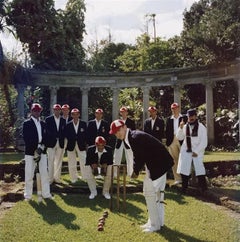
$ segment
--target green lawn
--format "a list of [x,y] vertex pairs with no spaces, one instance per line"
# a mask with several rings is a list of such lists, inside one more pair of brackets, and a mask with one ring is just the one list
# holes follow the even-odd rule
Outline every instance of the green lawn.
[[[205,162],[220,161],[240,160],[240,152],[210,152],[206,151],[205,153],[204,160]],[[18,162],[22,159],[24,158],[24,153],[10,152],[6,153],[0,153],[0,163],[7,162]],[[66,156],[64,159],[67,160]]]
[[[0,215],[0,242],[10,241],[27,242],[33,241],[35,242],[72,241],[81,242],[102,241],[106,242],[111,241],[149,241],[153,242],[162,241],[181,242],[179,241],[196,242],[224,242],[226,241],[231,242],[240,241],[240,234],[239,219],[231,217],[225,210],[218,206],[210,205],[193,197],[187,196],[183,196],[174,190],[166,188],[165,225],[159,232],[155,233],[146,234],[142,232],[139,226],[147,221],[147,214],[145,200],[142,193],[137,193],[127,194],[127,208],[125,214],[121,208],[120,213],[116,209],[116,201],[114,197],[114,211],[110,213],[109,208],[109,201],[98,195],[96,199],[92,200],[87,199],[89,194],[69,194],[61,193],[55,194],[55,201],[45,201],[39,205],[37,201],[36,195],[34,195],[34,200],[29,203],[20,201],[2,217]],[[239,160],[239,153],[212,152],[205,154],[209,162],[212,158],[214,161],[234,159]],[[16,162],[23,158],[23,153],[19,154],[5,153],[0,155],[1,162]],[[109,213],[103,232],[97,231],[98,220],[106,209]],[[127,181],[133,185],[142,185],[141,175],[139,179]],[[67,174],[61,177],[67,185],[69,182],[69,177]]]
[[225,161],[240,160],[240,152],[210,152],[206,151],[204,157],[204,161],[206,162],[221,161]]
[[[222,210],[209,205],[192,197],[187,196],[183,196],[171,190],[166,190],[165,225],[159,232],[147,234],[142,232],[139,226],[147,221],[147,213],[143,193],[127,194],[127,208],[125,214],[121,209],[119,213],[114,206],[113,212],[109,211],[109,202],[99,194],[95,200],[89,200],[87,194],[61,194],[55,195],[55,201],[45,201],[39,205],[36,201],[36,196],[31,203],[22,201],[18,202],[12,209],[8,211],[0,221],[0,241],[37,242],[52,241],[77,241],[84,242],[97,241],[109,242],[116,241],[153,241],[173,241],[204,242],[208,241],[225,242],[235,242],[240,240],[239,220],[231,218]],[[98,220],[106,209],[110,212],[102,232],[97,231]]]
[[24,153],[20,152],[22,153],[16,152],[3,152],[5,153],[0,153],[0,163],[7,163],[5,162],[13,163],[18,162],[22,159],[24,158]]

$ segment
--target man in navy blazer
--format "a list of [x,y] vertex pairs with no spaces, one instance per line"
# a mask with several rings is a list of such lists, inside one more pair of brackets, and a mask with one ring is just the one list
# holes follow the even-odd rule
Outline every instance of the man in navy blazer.
[[81,174],[83,179],[85,179],[86,174],[85,165],[86,156],[87,136],[87,125],[85,121],[80,120],[80,112],[77,108],[73,108],[71,111],[71,116],[73,119],[69,122],[67,124],[65,130],[65,136],[67,140],[67,146],[66,146],[68,157],[69,174],[70,176],[71,182],[74,183],[78,180],[79,176],[78,177],[77,162],[77,157],[78,155],[80,166]]
[[171,108],[172,114],[171,116],[167,118],[166,124],[166,128],[165,132],[166,136],[166,145],[168,148],[169,153],[170,153],[174,160],[174,165],[172,168],[173,175],[174,177],[174,181],[173,185],[176,185],[182,183],[182,179],[180,174],[177,173],[178,162],[180,151],[181,142],[177,139],[176,134],[181,121],[185,118],[184,117],[180,112],[180,108],[179,104],[175,102],[171,104]]
[[[124,142],[120,139],[117,139],[116,142],[114,153],[114,164],[120,165],[122,163],[120,162],[126,161],[127,167],[127,173],[130,177],[131,176],[133,169],[132,171],[133,163],[133,157],[131,156],[131,152],[128,152],[128,150],[125,146]],[[129,129],[134,130],[136,129],[134,120],[130,119],[128,116],[128,111],[127,107],[121,107],[119,111],[121,118],[121,120],[123,120],[125,124]]]
[[109,140],[109,123],[105,120],[103,118],[103,110],[99,108],[95,110],[95,119],[91,120],[89,120],[87,129],[88,137],[88,145],[93,145],[95,144],[95,140],[97,136],[103,136],[107,142],[108,144]]
[[138,177],[139,173],[145,166],[146,174],[143,185],[143,192],[146,201],[149,218],[147,223],[142,226],[144,232],[151,232],[158,231],[164,224],[164,208],[163,204],[164,200],[164,191],[166,183],[166,175],[167,171],[171,168],[173,164],[173,160],[171,156],[163,144],[157,139],[151,135],[147,133],[137,130],[129,130],[122,120],[116,120],[111,123],[110,130],[110,134],[114,134],[119,139],[123,140],[132,151],[134,159],[134,163],[133,172],[131,177],[134,178]]
[[103,136],[98,136],[95,140],[95,145],[89,146],[87,150],[86,165],[87,166],[92,169],[91,170],[91,176],[87,180],[90,192],[91,192],[89,199],[94,199],[97,194],[96,183],[96,181],[92,173],[96,174],[94,175],[99,174],[98,171],[99,169],[104,177],[104,182],[102,192],[103,196],[107,199],[111,199],[109,192],[111,184],[111,175],[113,160],[113,151],[111,147],[106,145],[106,141]]
[[145,120],[144,125],[144,132],[148,133],[155,137],[156,138],[161,142],[164,135],[164,120],[157,116],[157,111],[156,107],[151,106],[148,108],[149,114],[150,112],[150,116],[149,118]]
[[45,120],[46,124],[47,134],[48,139],[47,140],[48,165],[50,184],[54,182],[60,183],[61,172],[62,166],[62,157],[64,146],[64,131],[66,124],[65,120],[60,116],[61,112],[61,105],[57,104],[53,104],[53,115],[48,116]]
[[25,180],[24,197],[26,201],[32,200],[33,188],[33,182],[34,172],[36,165],[34,158],[34,154],[37,149],[41,149],[42,152],[40,156],[39,166],[39,170],[41,179],[42,195],[43,198],[47,198],[51,199],[53,198],[50,192],[50,187],[49,180],[47,163],[46,146],[46,126],[44,122],[40,120],[40,116],[42,109],[41,105],[37,103],[33,103],[31,107],[31,117],[23,123],[23,137],[25,144]]

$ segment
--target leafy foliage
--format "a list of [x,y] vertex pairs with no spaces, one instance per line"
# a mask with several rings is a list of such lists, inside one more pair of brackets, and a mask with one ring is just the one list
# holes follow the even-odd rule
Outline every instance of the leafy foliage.
[[56,11],[54,7],[54,0],[38,0],[34,1],[28,0],[13,0],[11,4],[11,10],[8,17],[8,24],[13,26],[15,28],[17,35],[22,43],[26,44],[29,51],[32,62],[36,68],[45,69],[65,70],[72,69],[70,70],[83,69],[84,67],[84,52],[81,43],[83,36],[85,26],[84,23],[84,14],[85,8],[84,1],[80,0],[69,0],[65,11],[60,10]]
[[100,43],[89,45],[87,50],[90,57],[87,62],[88,66],[88,70],[92,72],[117,71],[119,70],[119,63],[117,62],[117,58],[122,55],[125,51],[134,48],[129,45],[122,43],[115,44],[115,43],[107,41],[108,40],[101,40]]
[[184,60],[185,65],[190,66],[195,66],[216,63],[221,63],[233,60],[239,55],[240,45],[239,47],[240,35],[240,2],[237,0],[201,0],[193,4],[189,11],[185,11],[184,16],[184,29],[181,36],[181,50]]
[[155,41],[151,42],[150,37],[146,34],[141,35],[143,36],[138,37],[137,42],[135,49],[130,49],[125,51],[122,56],[117,57],[117,62],[119,63],[119,67],[120,71],[130,72],[131,71],[140,71],[153,70],[169,68],[174,67],[178,67],[179,63],[175,50],[171,47],[171,43],[158,37]]
[[0,117],[1,115],[0,124],[0,147],[4,147],[5,148],[13,144],[14,140],[14,124],[16,120],[16,116],[14,114],[16,113],[15,102],[17,93],[13,87],[14,86],[3,84],[5,85],[0,85]]

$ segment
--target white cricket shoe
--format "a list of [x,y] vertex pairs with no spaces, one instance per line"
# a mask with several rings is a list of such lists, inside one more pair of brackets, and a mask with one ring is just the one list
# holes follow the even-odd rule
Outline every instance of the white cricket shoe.
[[111,197],[109,193],[107,193],[103,194],[104,197],[109,200],[110,198],[111,200]]
[[97,191],[94,191],[93,193],[92,191],[89,197],[89,199],[94,199],[97,195]]
[[156,228],[156,227],[151,226],[146,228],[142,231],[148,233],[155,232],[160,230],[160,228]]

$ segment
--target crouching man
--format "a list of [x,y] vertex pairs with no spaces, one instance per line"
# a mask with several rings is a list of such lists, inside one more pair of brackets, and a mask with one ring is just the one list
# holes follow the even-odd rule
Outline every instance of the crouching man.
[[146,175],[143,184],[143,192],[146,202],[148,213],[149,218],[147,223],[141,226],[143,228],[143,232],[152,232],[160,230],[164,223],[164,193],[166,182],[166,173],[173,165],[173,159],[163,144],[158,140],[149,134],[138,130],[131,130],[126,126],[122,120],[116,120],[111,123],[110,134],[114,134],[117,138],[123,140],[128,146],[133,153],[134,161],[133,169],[132,178],[137,178],[141,170],[145,167],[146,171]]
[[113,160],[113,151],[111,147],[106,145],[106,141],[104,137],[100,136],[97,136],[95,140],[95,145],[89,146],[87,151],[86,162],[86,166],[90,166],[92,170],[91,174],[89,174],[89,178],[87,180],[88,185],[91,193],[89,197],[89,199],[94,199],[96,195],[97,197],[96,181],[94,176],[99,174],[100,175],[104,176],[104,182],[102,192],[103,196],[107,199],[111,199],[109,192],[111,184],[111,175]]

